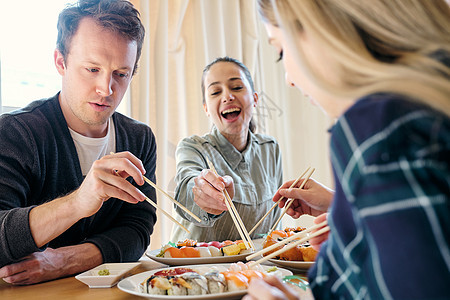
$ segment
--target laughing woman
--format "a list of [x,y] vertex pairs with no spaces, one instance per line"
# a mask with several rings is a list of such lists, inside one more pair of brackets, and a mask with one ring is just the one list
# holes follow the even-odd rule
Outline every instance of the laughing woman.
[[[204,68],[202,80],[203,108],[214,125],[210,133],[200,137],[195,135],[184,139],[179,143],[176,152],[177,169],[175,198],[203,220],[199,223],[177,208],[181,221],[192,233],[188,236],[176,227],[171,240],[176,241],[188,238],[204,241],[219,241],[241,239],[227,210],[222,191],[227,190],[247,230],[251,229],[273,205],[272,198],[282,182],[282,166],[280,149],[275,139],[269,136],[254,133],[253,113],[258,101],[258,96],[254,89],[253,83],[249,70],[238,60],[226,57],[216,59]],[[274,210],[264,221],[253,234],[267,232],[280,214],[280,210]],[[208,158],[212,163],[220,176],[218,177],[208,167]]]

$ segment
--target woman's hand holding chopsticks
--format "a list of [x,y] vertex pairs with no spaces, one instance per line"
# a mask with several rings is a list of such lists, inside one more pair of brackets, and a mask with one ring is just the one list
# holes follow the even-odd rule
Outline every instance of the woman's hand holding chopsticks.
[[228,210],[225,201],[224,190],[226,190],[232,199],[234,196],[234,181],[229,175],[221,176],[217,176],[211,169],[204,169],[194,180],[195,184],[193,188],[194,200],[199,207],[210,214],[219,215],[224,211]]
[[299,180],[295,187],[291,188],[290,187],[294,180],[287,181],[281,186],[273,197],[273,201],[276,202],[282,197],[284,197],[279,204],[280,209],[285,206],[288,199],[294,199],[293,202],[286,213],[295,219],[299,217],[303,214],[308,214],[313,216],[317,216],[326,212],[328,208],[331,204],[334,193],[335,192],[330,189],[311,178],[310,178],[303,187],[302,189],[298,188],[302,183],[303,179]]
[[[322,244],[324,242],[328,239],[329,233],[328,231],[320,235],[313,237],[309,240],[311,247],[318,251],[319,251]],[[319,224],[327,220],[328,214],[329,213],[325,213],[320,215],[314,219],[314,224]],[[310,233],[314,234],[315,232],[319,230],[319,229],[315,230],[314,230]]]

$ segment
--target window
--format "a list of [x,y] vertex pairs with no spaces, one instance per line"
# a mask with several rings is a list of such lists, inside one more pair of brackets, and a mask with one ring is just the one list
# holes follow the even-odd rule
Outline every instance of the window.
[[25,106],[31,101],[52,96],[60,90],[61,79],[53,63],[53,53],[56,46],[57,31],[56,26],[59,13],[67,4],[74,3],[74,0],[19,0],[17,1],[1,1],[0,6],[0,107],[0,113]]

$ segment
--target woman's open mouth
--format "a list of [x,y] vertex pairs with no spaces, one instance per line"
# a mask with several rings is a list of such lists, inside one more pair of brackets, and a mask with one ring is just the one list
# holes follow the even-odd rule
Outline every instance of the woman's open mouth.
[[234,108],[227,109],[221,112],[222,117],[227,120],[229,121],[233,121],[236,119],[237,119],[241,112],[241,109],[236,107]]

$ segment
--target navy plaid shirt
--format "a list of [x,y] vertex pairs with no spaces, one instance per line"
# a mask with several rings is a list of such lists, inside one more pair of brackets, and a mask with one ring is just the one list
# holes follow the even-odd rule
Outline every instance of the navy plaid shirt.
[[314,296],[319,299],[450,299],[450,253],[449,249],[450,231],[450,118],[429,108],[398,95],[380,93],[362,98],[341,117],[331,131],[331,144],[332,162],[336,185],[336,191],[328,220],[331,230],[328,241],[323,244],[315,266],[310,270],[309,279]]

